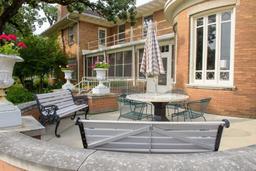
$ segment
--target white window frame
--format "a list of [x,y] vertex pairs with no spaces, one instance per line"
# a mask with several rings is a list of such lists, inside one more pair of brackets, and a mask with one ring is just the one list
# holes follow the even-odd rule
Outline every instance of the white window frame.
[[[107,45],[107,29],[102,27],[99,27],[98,30],[98,44],[99,48],[106,47]],[[105,41],[104,46],[102,43],[101,45],[100,31],[104,31],[105,33]]]
[[[234,47],[235,37],[235,8],[227,8],[229,9],[216,10],[208,12],[203,14],[199,14],[191,17],[191,23],[190,34],[191,32],[190,41],[190,70],[189,85],[195,86],[224,87],[234,87],[234,53],[235,45]],[[230,54],[230,66],[229,73],[230,73],[228,81],[220,80],[220,70],[219,66],[220,66],[221,34],[221,13],[226,12],[227,12],[230,11],[231,13],[231,31]],[[206,67],[207,49],[206,51],[207,45],[208,24],[207,20],[208,16],[216,14],[216,42],[215,65],[215,79],[213,80],[206,80]],[[197,27],[196,22],[198,18],[203,18],[204,20],[203,29],[204,27],[203,46],[203,55],[202,80],[196,80],[195,78],[196,56],[196,45],[197,40],[196,39],[196,35]]]

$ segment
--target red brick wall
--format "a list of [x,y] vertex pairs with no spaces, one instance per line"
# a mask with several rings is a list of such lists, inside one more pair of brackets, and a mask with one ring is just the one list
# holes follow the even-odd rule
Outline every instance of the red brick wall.
[[252,117],[256,117],[256,54],[256,11],[255,13],[256,5],[255,0],[240,0],[240,4],[236,5],[235,51],[234,72],[234,84],[237,88],[234,90],[226,90],[198,89],[185,87],[188,83],[189,69],[189,48],[190,34],[189,17],[186,10],[180,13],[178,16],[177,37],[178,35],[177,54],[177,82],[176,87],[185,88],[190,97],[194,99],[205,97],[212,97],[212,100],[209,106],[209,112],[218,114],[235,116]]
[[117,97],[118,96],[112,95],[108,95],[104,96],[88,96],[89,113],[91,114],[95,113],[99,113],[106,112],[114,111],[118,110]]

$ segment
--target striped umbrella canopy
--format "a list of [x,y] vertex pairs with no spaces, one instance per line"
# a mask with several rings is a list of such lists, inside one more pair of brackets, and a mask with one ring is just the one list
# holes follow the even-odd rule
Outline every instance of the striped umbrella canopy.
[[160,51],[159,44],[157,40],[156,32],[154,26],[154,25],[151,21],[148,25],[147,35],[145,43],[143,56],[141,64],[140,72],[148,76],[157,76],[165,73],[162,60]]

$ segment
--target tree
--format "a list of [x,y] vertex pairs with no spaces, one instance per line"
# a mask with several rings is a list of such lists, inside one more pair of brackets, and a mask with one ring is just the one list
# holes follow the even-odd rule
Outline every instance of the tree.
[[56,38],[48,38],[40,36],[31,36],[24,39],[24,41],[27,46],[27,48],[23,49],[20,50],[20,55],[24,60],[24,62],[16,64],[15,66],[14,75],[18,77],[23,85],[24,85],[24,80],[29,77],[38,76],[40,79],[40,86],[42,89],[43,78],[47,75],[53,71],[57,72],[60,71],[59,65],[64,66],[65,66],[67,62],[66,60],[66,56],[62,51],[59,46]]
[[71,12],[75,11],[82,12],[89,8],[90,9],[96,12],[103,17],[110,21],[116,22],[118,19],[123,20],[127,20],[128,18],[130,19],[132,24],[134,24],[136,11],[135,10],[135,0],[99,0],[95,1],[85,0],[0,0],[0,33],[2,33],[7,23],[9,23],[14,16],[19,13],[19,11],[22,7],[27,6],[31,7],[32,8],[38,8],[41,2],[42,3],[48,3],[52,4],[57,3],[61,5],[67,6],[67,9]]
[[[32,8],[34,7],[28,5],[24,5],[19,9],[18,13],[9,20],[5,25],[3,32],[7,33],[14,33],[20,36],[21,37],[26,35],[31,34],[35,31],[36,25],[40,27],[41,27],[43,23],[48,21],[48,22],[51,26],[56,20],[57,22],[57,7],[53,5],[45,3],[40,3],[36,8]],[[42,12],[44,12],[45,16],[41,15]]]

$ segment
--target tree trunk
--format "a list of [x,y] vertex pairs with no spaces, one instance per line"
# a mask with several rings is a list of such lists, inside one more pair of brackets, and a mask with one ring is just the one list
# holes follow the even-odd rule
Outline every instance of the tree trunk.
[[15,0],[11,5],[7,6],[6,5],[3,9],[3,13],[0,16],[0,34],[2,34],[4,30],[5,24],[14,16],[18,13],[18,11],[27,0]]

